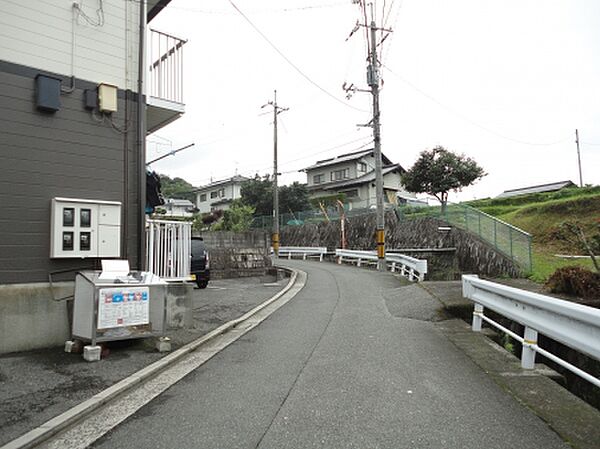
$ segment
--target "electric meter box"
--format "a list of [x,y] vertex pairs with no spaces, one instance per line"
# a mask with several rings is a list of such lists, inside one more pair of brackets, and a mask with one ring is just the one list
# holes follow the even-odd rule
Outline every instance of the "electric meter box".
[[65,198],[53,198],[51,206],[51,231],[50,258],[102,258],[121,257],[121,202]]
[[160,336],[165,331],[167,283],[153,273],[136,271],[117,274],[98,271],[84,271],[77,274],[75,281],[72,336],[76,338],[91,342],[93,346],[101,342]]

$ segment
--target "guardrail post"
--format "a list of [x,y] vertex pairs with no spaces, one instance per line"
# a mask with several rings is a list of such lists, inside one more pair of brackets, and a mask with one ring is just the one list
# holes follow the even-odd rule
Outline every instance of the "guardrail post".
[[391,272],[395,272],[396,267],[396,263],[394,262],[392,262],[391,267]]
[[524,340],[522,345],[521,364],[522,369],[534,369],[535,365],[535,361],[536,351],[530,345],[537,345],[538,332],[530,327],[525,327]]
[[485,308],[481,305],[476,303],[474,307],[473,316],[472,326],[472,330],[476,332],[480,332],[482,328],[482,320],[484,309]]
[[361,260],[359,257],[357,260],[357,267],[361,267]]

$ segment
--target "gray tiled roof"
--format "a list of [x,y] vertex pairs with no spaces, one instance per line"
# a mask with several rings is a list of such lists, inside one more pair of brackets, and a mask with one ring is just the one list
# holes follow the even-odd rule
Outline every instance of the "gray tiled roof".
[[550,192],[559,190],[563,188],[568,187],[577,186],[571,181],[562,181],[558,182],[534,186],[508,190],[505,191],[495,198],[503,198],[508,197],[528,194],[535,193]]
[[[319,161],[312,165],[303,169],[303,171],[313,170],[314,169],[345,162],[356,160],[361,158],[374,152],[374,149],[369,149],[356,152],[343,154],[335,157]],[[382,160],[384,165],[391,164],[391,162],[386,156],[382,154]]]
[[207,185],[202,186],[195,189],[194,191],[196,192],[207,189],[211,189],[218,186],[233,183],[239,182],[243,182],[249,180],[249,178],[239,175],[235,175],[235,176],[223,180],[215,181]]

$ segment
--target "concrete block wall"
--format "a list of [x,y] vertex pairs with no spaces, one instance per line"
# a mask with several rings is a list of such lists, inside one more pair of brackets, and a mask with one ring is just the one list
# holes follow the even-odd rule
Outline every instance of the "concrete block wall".
[[215,231],[193,234],[203,238],[209,253],[211,278],[215,279],[263,275],[271,267],[270,250],[270,236],[264,231],[251,231],[239,233],[223,231]]

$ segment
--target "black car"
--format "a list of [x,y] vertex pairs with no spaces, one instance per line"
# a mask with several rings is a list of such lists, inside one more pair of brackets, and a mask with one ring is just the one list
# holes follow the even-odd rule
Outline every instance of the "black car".
[[192,278],[200,289],[206,288],[210,279],[210,268],[209,255],[202,237],[193,237],[191,244],[191,252],[192,256],[191,261],[191,272]]

